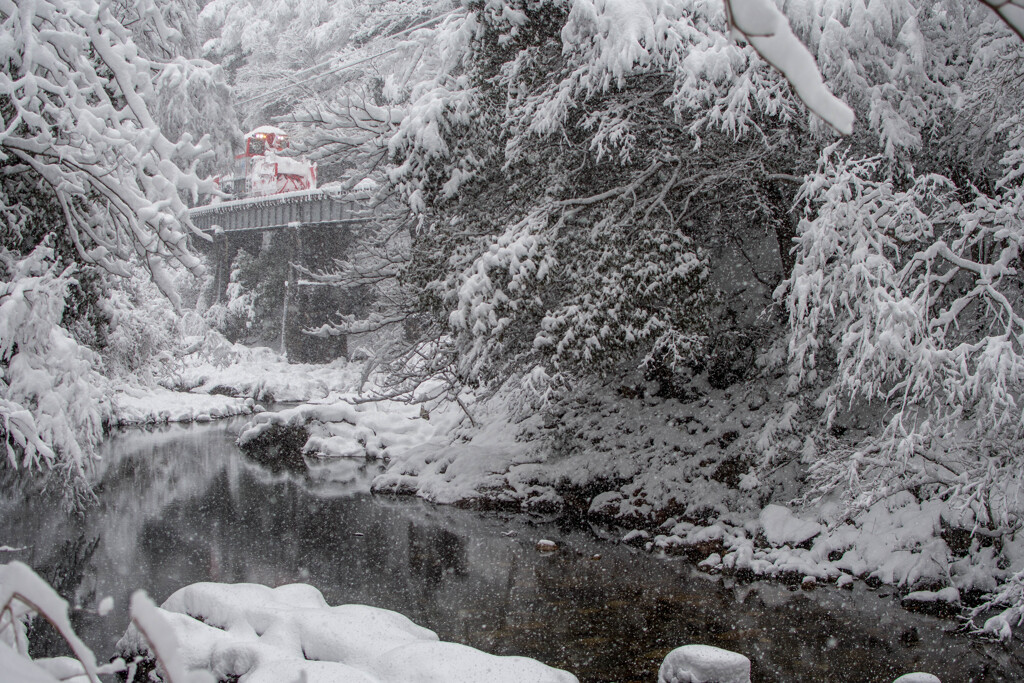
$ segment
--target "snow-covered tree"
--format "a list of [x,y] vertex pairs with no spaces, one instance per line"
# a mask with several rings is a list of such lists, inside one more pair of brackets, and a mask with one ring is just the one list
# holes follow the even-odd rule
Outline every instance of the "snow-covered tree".
[[100,305],[105,315],[106,326],[101,344],[101,368],[106,376],[122,381],[140,381],[146,384],[153,384],[164,369],[170,365],[174,351],[181,338],[181,317],[160,293],[146,272],[134,264],[129,278],[108,278],[112,281],[105,287]]
[[162,132],[169,140],[180,140],[187,132],[195,141],[208,135],[208,146],[212,151],[197,162],[196,169],[201,178],[211,174],[234,156],[232,151],[240,145],[240,133],[225,72],[221,67],[203,59],[203,42],[200,35],[199,4],[196,0],[140,0],[119,5],[116,14],[121,23],[127,27],[143,55],[164,65],[154,79],[152,91],[146,96],[146,102]]
[[201,12],[201,23],[206,37],[205,54],[229,69],[243,123],[252,127],[280,117],[290,117],[302,102],[313,112],[325,106],[330,113],[333,100],[349,101],[362,99],[387,81],[400,82],[409,75],[410,66],[423,57],[422,46],[402,41],[409,29],[453,9],[451,0],[393,0],[372,3],[315,1],[299,3],[276,0],[213,0]]
[[256,320],[256,293],[252,288],[254,281],[258,281],[256,266],[254,257],[242,248],[232,262],[226,292],[226,301],[209,307],[204,316],[212,326],[224,334],[229,339],[233,341],[243,338],[248,334]]
[[[902,87],[895,107],[888,99],[895,90],[872,90],[867,129],[879,139],[874,150],[853,143],[824,148],[816,168],[805,175],[799,198],[801,211],[795,269],[778,293],[790,316],[789,353],[792,392],[815,392],[824,417],[814,457],[805,454],[818,493],[840,494],[851,513],[907,489],[920,498],[943,498],[975,525],[997,535],[1016,533],[1024,518],[1019,500],[1024,390],[1024,299],[1019,274],[1024,208],[1022,201],[1020,86],[1024,63],[1021,41],[981,6],[911,4],[887,33],[903,35],[883,64]],[[989,606],[1000,605],[1007,611],[984,624],[984,629],[1006,638],[1021,615],[1020,576],[996,592]],[[859,443],[845,443],[829,436],[826,427],[850,414],[880,415],[877,431]]]
[[[879,160],[826,158],[804,188],[811,209],[800,229],[800,258],[786,298],[793,326],[790,355],[794,379],[821,379],[825,422],[854,411],[873,411],[883,416],[877,434],[859,443],[840,446],[824,438],[811,474],[819,492],[839,492],[856,509],[905,489],[925,498],[941,497],[987,533],[1009,537],[1019,532],[1024,514],[1020,504],[1024,378],[1024,306],[1019,275],[1024,206],[1013,158],[1020,156],[1016,141],[1004,153],[1005,173],[986,193],[981,191],[983,174],[973,186],[936,173],[898,180],[881,171]],[[1005,639],[1023,615],[1020,575],[994,593],[986,606],[1004,610],[978,626]],[[979,157],[994,155],[992,149],[979,148]],[[992,616],[979,608],[973,616]]]
[[[252,124],[271,118],[290,130],[292,146],[317,162],[320,185],[335,193],[355,192],[362,197],[362,215],[369,221],[352,232],[353,245],[344,249],[346,256],[329,268],[302,272],[302,276],[324,286],[301,290],[346,303],[331,323],[308,331],[327,336],[353,334],[397,341],[401,329],[410,329],[417,296],[397,278],[409,255],[409,226],[416,223],[386,179],[390,140],[409,105],[409,95],[414,84],[435,70],[437,61],[431,48],[433,29],[446,17],[461,10],[451,0],[391,0],[375,3],[288,4],[269,1],[220,0],[207,5],[202,15],[204,26],[211,37],[206,46],[209,57],[221,60],[233,74],[244,117]],[[288,25],[304,38],[296,40],[290,29],[281,32],[280,25]],[[256,292],[256,310],[269,298]],[[380,358],[392,355],[379,348]]]
[[561,373],[591,372],[651,353],[676,363],[695,362],[706,331],[708,245],[736,234],[751,218],[760,217],[786,242],[793,229],[788,214],[791,178],[812,161],[813,140],[832,134],[826,126],[808,126],[787,83],[751,50],[730,39],[723,5],[706,3],[622,2],[469,3],[466,16],[451,18],[440,31],[440,75],[418,86],[390,147],[399,163],[391,174],[413,208],[428,217],[414,242],[410,277],[424,293],[438,324],[454,332],[464,381],[504,381],[509,374],[558,380]]
[[[391,250],[375,245],[377,257],[342,263],[333,280],[355,286],[385,278],[403,295],[399,309],[347,325],[401,324],[418,344],[416,360],[401,367],[445,374],[459,384],[499,386],[513,378],[537,393],[622,365],[700,363],[714,305],[710,245],[752,229],[778,241],[778,299],[789,315],[788,341],[792,391],[821,394],[820,453],[804,452],[818,486],[861,506],[902,488],[955,501],[996,532],[1018,527],[1023,321],[1018,277],[1021,206],[1021,43],[1000,20],[1020,32],[1023,3],[904,0],[687,0],[472,0],[434,25],[428,69],[393,70],[375,89],[372,69],[356,75],[319,56],[276,61],[308,68],[287,96],[305,102],[294,119],[320,131],[309,138],[325,142],[323,159],[358,157],[371,176],[391,154],[390,178],[420,220]],[[866,407],[883,415],[879,432],[862,444],[839,444],[826,429],[844,412]],[[318,23],[352,39],[343,55],[354,61],[377,54],[354,36],[385,36],[391,29],[363,31],[341,10]],[[294,45],[266,42],[267,53],[296,55]],[[310,83],[331,83],[332,94]]]
[[[192,268],[199,263],[186,247],[187,208],[181,196],[196,196],[202,185],[190,169],[206,147],[187,135],[175,143],[163,135],[146,100],[154,91],[154,81],[180,74],[179,65],[142,56],[127,30],[117,18],[114,3],[85,0],[42,0],[29,3],[6,3],[0,10],[0,24],[7,39],[0,87],[5,104],[0,139],[5,187],[10,184],[49,196],[64,212],[64,229],[85,259],[117,273],[127,274],[123,264],[134,256],[142,258],[167,293],[172,290],[161,276],[160,259],[171,257]],[[25,219],[16,203],[5,202],[3,210],[8,229],[16,233]]]
[[1024,322],[1017,266],[1022,235],[1021,213],[1015,200],[978,194],[966,197],[948,178],[931,173],[899,183],[881,171],[881,158],[851,160],[826,156],[818,173],[808,177],[803,192],[810,205],[800,229],[799,256],[787,296],[793,330],[790,345],[793,390],[824,373],[834,372],[822,397],[826,423],[861,402],[877,402],[889,409],[884,430],[853,454],[829,453],[814,469],[827,488],[840,484],[864,505],[902,488],[938,486],[970,503],[979,522],[994,527],[1016,524],[1020,511],[1015,503],[1017,447],[1022,421],[1020,401],[1024,382]]
[[[123,277],[131,276],[130,262],[140,262],[166,295],[175,296],[165,263],[171,261],[200,272],[199,262],[186,246],[189,227],[186,200],[212,188],[197,177],[194,169],[210,145],[186,133],[172,140],[162,130],[154,108],[168,109],[159,99],[189,90],[192,81],[213,78],[204,65],[185,59],[174,43],[181,35],[168,26],[160,9],[168,4],[142,2],[132,6],[106,0],[37,0],[0,3],[0,35],[4,35],[0,88],[0,238],[5,251],[4,306],[12,306],[3,335],[2,385],[4,432],[11,464],[41,467],[79,475],[98,433],[101,408],[95,377],[96,358],[64,331],[82,311],[64,311],[64,297],[82,293],[86,309],[102,313],[103,281],[95,269]],[[46,359],[51,365],[34,366],[31,358]]]

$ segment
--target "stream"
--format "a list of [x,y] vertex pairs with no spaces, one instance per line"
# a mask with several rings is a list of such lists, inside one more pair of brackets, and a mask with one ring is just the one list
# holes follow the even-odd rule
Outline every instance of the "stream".
[[[620,534],[550,517],[464,510],[432,505],[416,499],[369,495],[369,482],[380,469],[375,463],[336,460],[303,476],[274,474],[246,460],[233,443],[244,418],[216,423],[121,432],[104,443],[96,480],[98,503],[81,516],[67,517],[57,499],[38,494],[26,502],[0,501],[0,544],[22,549],[0,553],[0,562],[18,559],[32,566],[74,600],[74,626],[102,660],[109,657],[128,622],[129,595],[141,587],[158,603],[184,585],[199,581],[313,584],[330,604],[361,603],[398,611],[446,639],[498,654],[525,655],[574,673],[584,683],[656,682],[661,659],[673,648],[694,642],[740,651],[752,660],[752,681],[887,682],[914,669],[936,673],[945,683],[1024,680],[1024,662],[1018,641],[1006,646],[955,633],[958,623],[901,610],[890,587],[872,590],[859,581],[851,592],[830,587],[807,591],[770,581],[743,582],[700,572],[684,559],[660,557],[611,541]],[[57,654],[62,646],[41,634],[34,654]],[[542,537],[560,544],[556,553],[539,553],[534,546]],[[95,605],[106,595],[114,598],[114,610],[99,617]]]

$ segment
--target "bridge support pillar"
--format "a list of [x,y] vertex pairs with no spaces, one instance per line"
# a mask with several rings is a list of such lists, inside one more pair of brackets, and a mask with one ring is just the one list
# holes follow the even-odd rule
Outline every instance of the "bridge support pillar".
[[216,245],[214,250],[216,257],[215,286],[216,296],[215,303],[220,304],[229,282],[232,257],[229,246],[229,241],[226,234],[214,239],[220,242],[219,254]]
[[283,297],[280,336],[280,347],[282,356],[286,359],[288,358],[287,347],[287,325],[289,310],[293,305],[301,305],[298,295],[298,279],[299,275],[296,269],[296,264],[300,266],[303,258],[302,227],[297,223],[294,227],[294,238],[289,246]]

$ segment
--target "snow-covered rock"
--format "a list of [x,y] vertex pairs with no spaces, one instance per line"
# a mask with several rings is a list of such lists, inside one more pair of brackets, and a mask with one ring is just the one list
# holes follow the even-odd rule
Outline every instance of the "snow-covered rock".
[[333,395],[321,402],[305,404],[274,412],[265,412],[256,416],[241,431],[238,442],[243,447],[255,441],[275,427],[304,427],[309,434],[302,451],[315,456],[330,458],[352,457],[390,459],[430,440],[435,434],[438,424],[422,417],[419,406],[393,401],[356,403],[353,395]]
[[901,603],[904,608],[912,611],[926,613],[941,617],[957,615],[961,607],[960,594],[957,588],[951,586],[935,591],[914,591],[903,597]]
[[658,683],[750,683],[750,660],[741,654],[712,646],[698,645],[687,645],[669,652],[660,667]]
[[960,592],[954,587],[947,587],[936,591],[916,591],[908,594],[902,599],[906,602],[910,602],[931,603],[935,602],[952,603],[960,603]]
[[[577,683],[575,676],[524,657],[494,656],[463,645],[439,641],[437,635],[395,612],[362,605],[329,606],[316,588],[301,583],[272,588],[254,584],[197,583],[171,594],[159,610],[178,638],[180,659],[188,669],[210,671],[221,680],[237,675],[245,683],[270,683],[300,679],[310,683],[333,683],[344,680],[350,683],[517,683]],[[124,654],[150,653],[146,638],[132,625],[118,643],[118,650]]]
[[822,530],[822,526],[814,522],[799,519],[786,507],[772,504],[765,507],[759,515],[759,521],[766,540],[772,545],[778,547],[786,545],[794,547],[802,544],[818,535]]
[[941,683],[939,678],[929,673],[918,672],[914,672],[903,675],[896,679],[893,683]]

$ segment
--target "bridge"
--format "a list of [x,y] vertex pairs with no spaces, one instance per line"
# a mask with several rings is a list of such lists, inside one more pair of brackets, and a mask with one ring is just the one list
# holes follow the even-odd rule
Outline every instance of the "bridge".
[[213,270],[216,301],[220,302],[226,291],[233,262],[241,249],[259,259],[264,290],[280,291],[275,336],[282,352],[298,360],[309,361],[329,359],[346,354],[344,338],[323,341],[302,334],[302,329],[317,327],[342,308],[347,308],[360,303],[338,299],[327,292],[317,293],[311,290],[331,290],[327,287],[301,288],[296,265],[313,270],[331,268],[333,258],[342,258],[351,247],[356,232],[363,226],[386,217],[375,206],[370,193],[358,192],[345,194],[326,190],[305,190],[296,192],[226,201],[191,209],[190,217],[196,228],[213,239],[207,240],[193,239],[193,246],[209,255]]
[[369,195],[365,193],[337,194],[322,190],[304,190],[289,193],[227,201],[191,209],[189,213],[193,224],[202,231],[213,236],[222,232],[267,231],[299,226],[338,226],[363,222],[372,219],[372,210],[367,210]]

